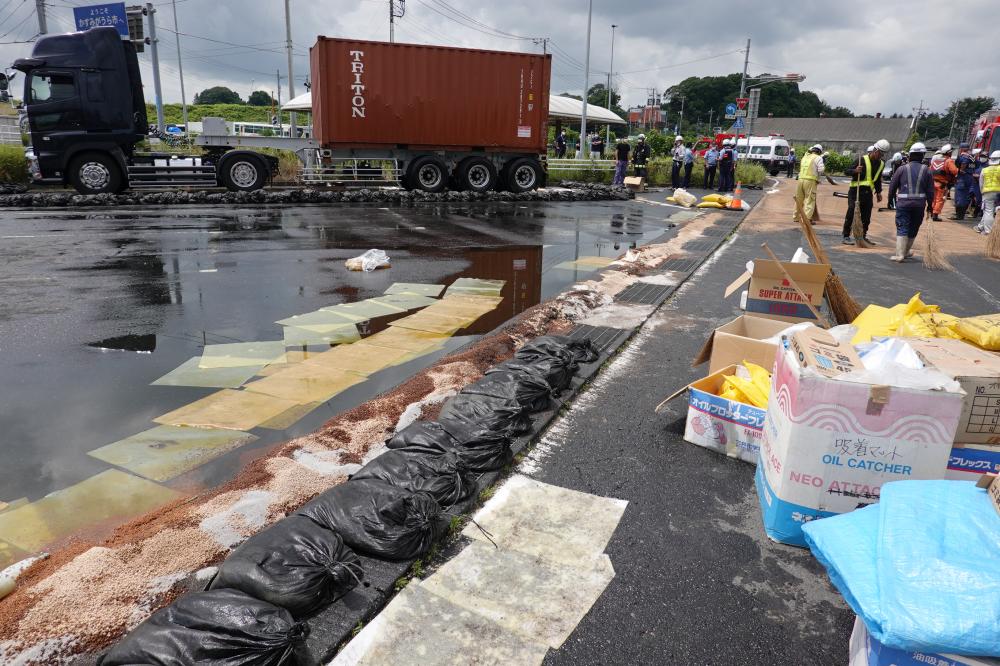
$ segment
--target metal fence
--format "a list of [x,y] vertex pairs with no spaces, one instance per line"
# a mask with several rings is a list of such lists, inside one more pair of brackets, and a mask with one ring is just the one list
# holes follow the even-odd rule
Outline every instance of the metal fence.
[[9,116],[0,116],[0,144],[7,145],[13,145],[22,146],[22,138],[17,118]]
[[614,171],[616,163],[614,160],[581,159],[559,158],[549,158],[547,161],[548,172],[588,170],[595,171]]

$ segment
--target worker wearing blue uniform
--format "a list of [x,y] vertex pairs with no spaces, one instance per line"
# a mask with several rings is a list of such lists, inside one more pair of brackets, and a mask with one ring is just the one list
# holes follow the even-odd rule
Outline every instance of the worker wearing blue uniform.
[[958,172],[955,185],[954,193],[955,215],[949,219],[956,220],[963,220],[971,202],[973,175],[975,161],[969,152],[969,144],[962,142],[960,146],[960,153],[955,162]]

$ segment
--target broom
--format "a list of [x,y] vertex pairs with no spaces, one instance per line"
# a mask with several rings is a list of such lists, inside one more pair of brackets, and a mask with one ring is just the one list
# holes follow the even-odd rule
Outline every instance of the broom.
[[[838,324],[850,324],[859,316],[862,310],[860,305],[849,293],[843,283],[832,269],[827,277],[825,286],[826,294],[832,313]],[[811,249],[818,262],[830,265],[829,258],[813,229],[811,224],[805,220],[804,211],[801,202],[795,201],[802,230]]]
[[954,271],[953,267],[947,260],[935,241],[934,222],[928,215],[925,218],[927,230],[925,233],[925,244],[923,260],[924,267],[930,270],[945,270]]
[[986,256],[990,258],[1000,259],[1000,222],[999,216],[994,211],[994,222],[987,239],[986,250]]

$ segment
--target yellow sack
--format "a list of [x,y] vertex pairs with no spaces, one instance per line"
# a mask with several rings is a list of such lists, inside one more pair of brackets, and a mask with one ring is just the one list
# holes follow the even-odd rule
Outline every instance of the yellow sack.
[[723,199],[728,198],[724,195],[718,194],[709,194],[702,197],[702,202],[711,202],[722,203]]
[[909,301],[906,306],[904,318],[916,314],[940,312],[940,306],[936,305],[927,305],[920,298],[921,295],[918,291]]
[[960,339],[963,337],[957,333],[956,328],[959,318],[953,315],[949,315],[944,313],[932,313],[931,316],[935,324],[937,335],[938,338]]
[[936,312],[916,313],[905,317],[897,332],[900,337],[919,337],[948,338],[955,339],[960,337],[954,330],[955,323],[958,319],[951,315]]
[[721,209],[725,207],[721,203],[714,201],[704,201],[696,205],[697,208],[708,208]]
[[993,351],[1000,351],[1000,313],[997,314],[959,319],[955,323],[955,331],[965,339],[985,349]]
[[769,395],[771,380],[771,373],[763,367],[743,360],[743,364],[751,374],[751,381],[765,396]]
[[855,345],[872,341],[872,337],[893,336],[900,335],[899,330],[904,321],[915,314],[940,313],[940,306],[926,304],[920,298],[920,293],[916,293],[906,304],[898,304],[890,308],[874,305],[869,306],[851,323],[859,329],[850,342]]
[[665,198],[667,202],[675,204],[679,204],[676,198],[672,196],[669,196]]
[[724,376],[725,382],[735,387],[738,392],[742,393],[745,399],[738,401],[747,404],[766,409],[768,402],[768,394],[762,391],[754,382],[734,375],[735,376]]
[[747,397],[733,385],[724,381],[722,389],[720,391],[719,396],[725,399],[743,403],[748,403]]

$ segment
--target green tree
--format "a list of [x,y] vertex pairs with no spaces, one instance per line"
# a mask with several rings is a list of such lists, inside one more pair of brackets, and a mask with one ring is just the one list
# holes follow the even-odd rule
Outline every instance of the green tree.
[[606,85],[602,83],[598,83],[590,87],[588,94],[588,103],[607,108],[621,117],[625,118],[627,113],[620,105],[621,95],[612,87],[611,94],[611,103],[609,108],[608,103],[608,91]]
[[252,92],[248,98],[247,103],[252,106],[271,106],[274,101],[270,94],[261,90],[257,90]]
[[987,111],[996,106],[996,100],[991,97],[966,97],[952,103],[945,113],[931,113],[919,119],[918,132],[922,139],[937,138],[949,138],[956,142],[967,140],[970,123]]
[[215,86],[202,91],[194,96],[194,104],[242,104],[244,103],[238,93],[224,86]]

